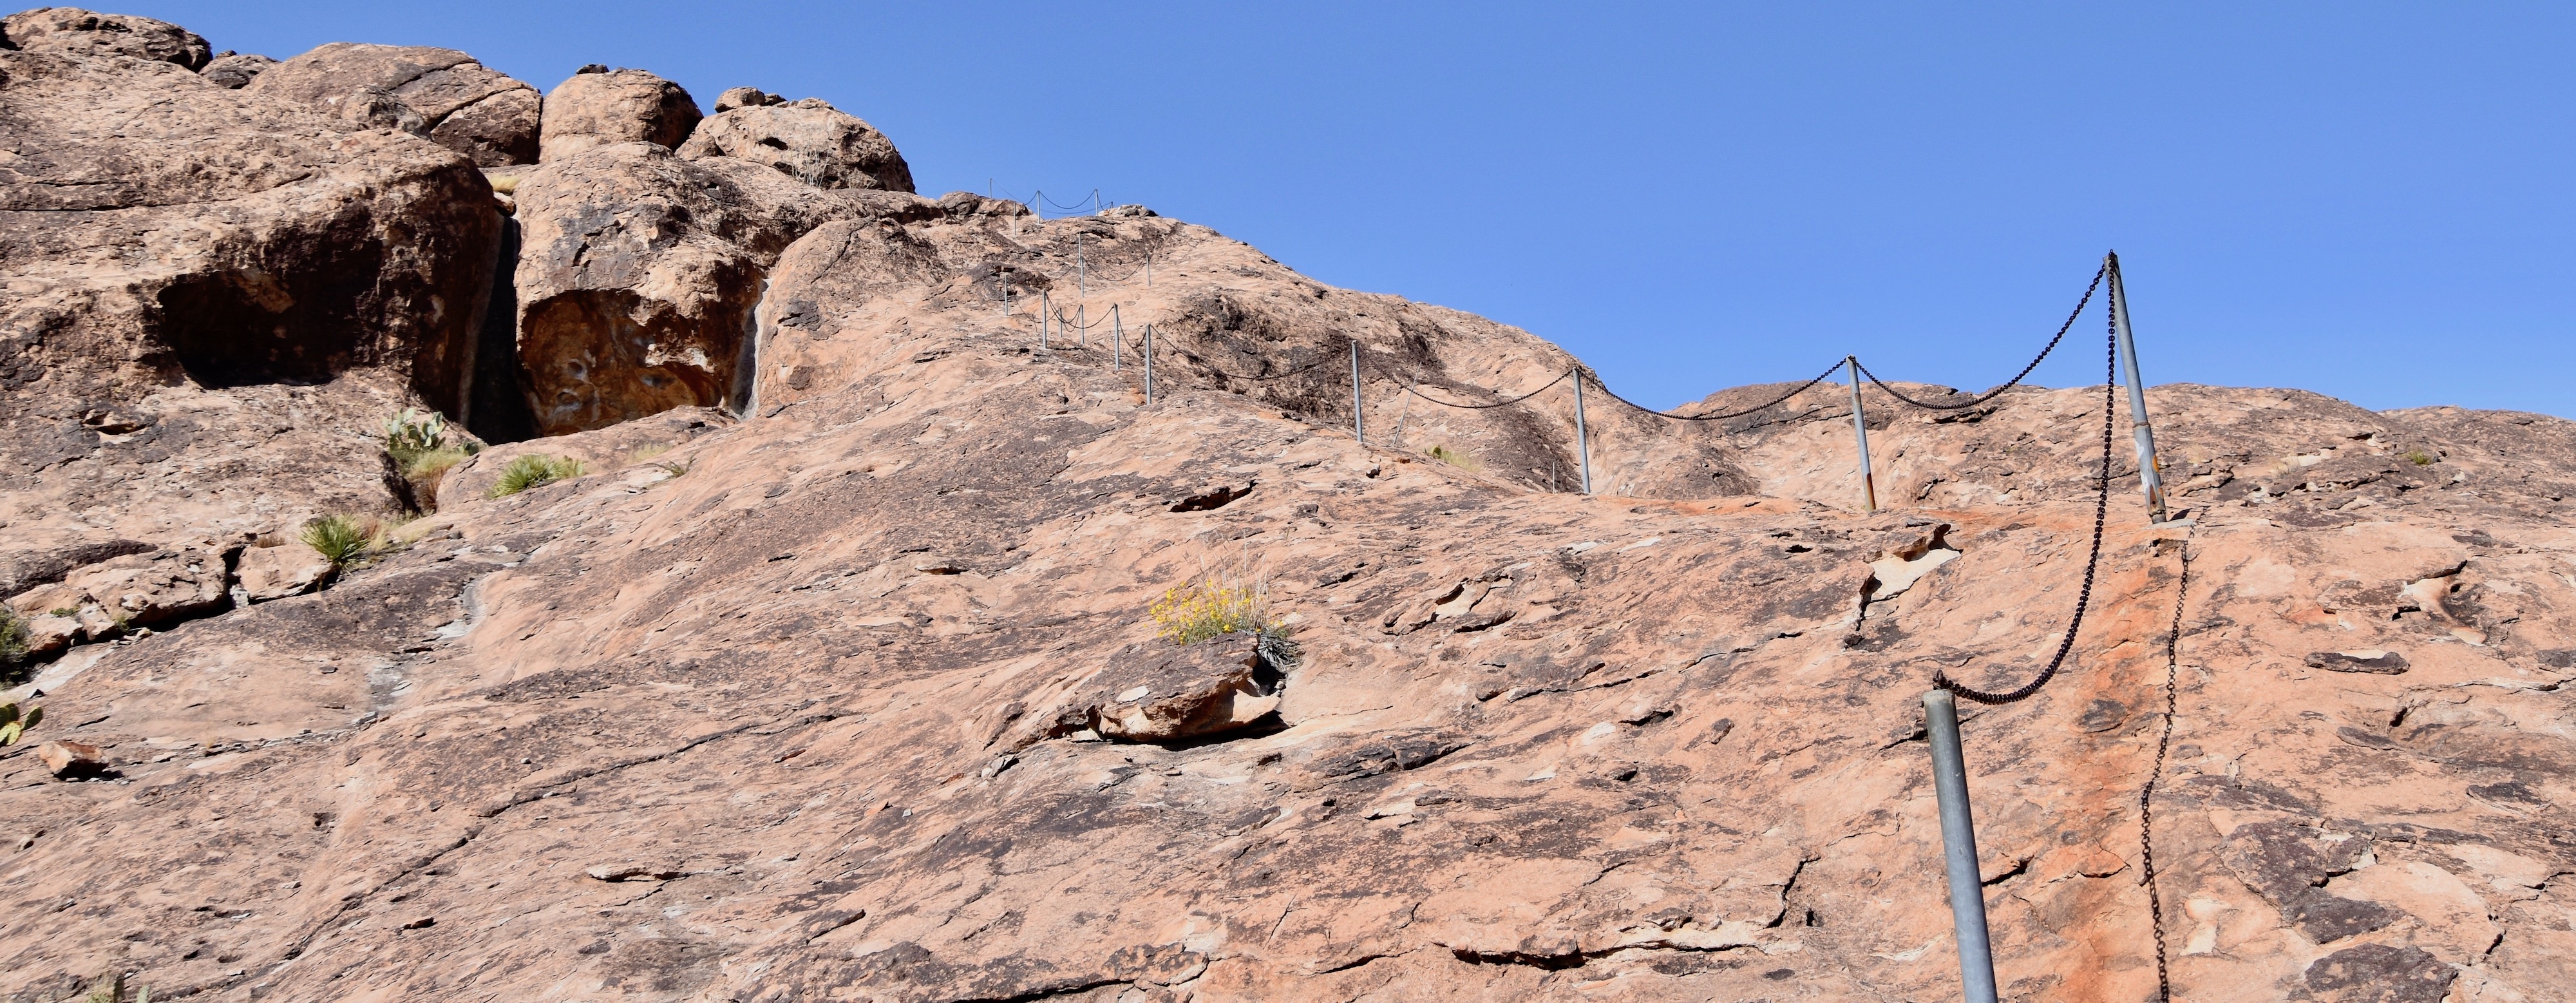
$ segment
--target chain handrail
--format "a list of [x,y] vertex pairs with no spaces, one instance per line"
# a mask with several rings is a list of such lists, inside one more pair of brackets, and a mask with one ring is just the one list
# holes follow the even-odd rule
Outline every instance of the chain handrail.
[[1877,388],[1901,402],[1929,410],[1961,410],[1977,406],[2019,384],[2050,354],[2072,327],[2099,287],[2108,270],[2106,266],[2099,269],[2073,311],[2037,356],[2009,381],[1967,401],[1937,404],[1916,400],[1898,391],[1871,372],[1855,358],[1854,363],[1863,375]]
[[2095,582],[2102,549],[2113,465],[2113,421],[2117,409],[2118,371],[2117,330],[2108,338],[2108,370],[2104,387],[2105,401],[2100,465],[2097,480],[2097,502],[2089,552],[2075,608],[2060,644],[2048,664],[2036,677],[2017,689],[2001,692],[1978,690],[1949,679],[1943,671],[1935,670],[1933,685],[1980,704],[2002,704],[2016,702],[2036,694],[2060,669],[2072,649],[2086,611]]
[[1586,371],[1587,376],[1592,384],[1614,400],[1645,413],[1674,420],[1689,421],[1715,421],[1743,417],[1780,404],[1811,388],[1828,377],[1844,363],[1837,361],[1814,378],[1771,400],[1753,407],[1725,413],[1705,415],[1688,415],[1654,410],[1628,400],[1612,391],[1597,375]]

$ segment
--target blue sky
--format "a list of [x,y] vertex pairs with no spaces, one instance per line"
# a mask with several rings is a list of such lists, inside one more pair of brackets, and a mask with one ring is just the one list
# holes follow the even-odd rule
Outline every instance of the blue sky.
[[[1667,406],[1728,385],[1805,377],[1850,351],[1888,377],[1982,387],[2010,376],[2064,316],[2107,247],[2121,251],[2149,380],[2303,387],[2379,408],[2450,404],[2576,415],[2576,198],[2576,5],[2527,3],[1515,5],[556,3],[324,4],[135,0],[113,9],[176,21],[226,48],[284,57],[335,40],[455,46],[546,89],[586,62],[646,68],[683,83],[706,106],[729,85],[825,98],[883,128],[904,151],[923,190],[1091,191],[1219,229],[1323,281],[1465,309],[1521,326],[1578,352],[1631,398]],[[2095,320],[2033,379],[2055,386],[2096,380]]]

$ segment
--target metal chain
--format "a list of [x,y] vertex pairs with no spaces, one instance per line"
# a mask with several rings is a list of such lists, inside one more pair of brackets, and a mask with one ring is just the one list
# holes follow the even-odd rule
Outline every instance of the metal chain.
[[1777,405],[1790,399],[1821,382],[1844,364],[1838,360],[1817,376],[1778,397],[1757,406],[1727,413],[1702,415],[1688,415],[1654,410],[1632,402],[1610,390],[1595,374],[1585,373],[1591,383],[1612,399],[1645,413],[1669,419],[1685,421],[1718,421],[1746,416]]
[[2100,468],[2097,478],[2097,502],[2090,549],[2075,609],[2056,652],[2046,667],[2032,680],[2018,689],[2001,693],[1974,689],[1949,679],[1937,669],[1932,684],[1974,702],[1992,705],[2017,702],[2037,693],[2058,671],[2070,653],[2089,604],[2090,594],[2094,586],[2103,542],[2112,467],[2113,414],[2116,410],[2118,363],[2116,329],[2108,339],[2108,372],[2104,386],[2105,399]]
[[1933,410],[1960,410],[1976,406],[2019,384],[2048,356],[2069,331],[2099,287],[2107,271],[2106,267],[2099,269],[2077,305],[2055,334],[2037,356],[2009,381],[1983,394],[1963,402],[1935,404],[1916,400],[1896,390],[1869,371],[1865,365],[1858,366],[1862,374],[1876,387],[1899,401],[1921,408]]
[[2163,687],[2165,700],[2164,717],[2151,773],[2139,799],[2142,870],[2141,882],[2147,890],[2155,948],[2159,1003],[2171,1003],[2171,992],[2163,911],[2152,841],[2153,827],[2153,799],[2161,781],[2177,713],[2178,652],[2190,577],[2190,557],[2187,539],[2180,553],[2180,568],[2175,605],[2167,646],[2167,672]]

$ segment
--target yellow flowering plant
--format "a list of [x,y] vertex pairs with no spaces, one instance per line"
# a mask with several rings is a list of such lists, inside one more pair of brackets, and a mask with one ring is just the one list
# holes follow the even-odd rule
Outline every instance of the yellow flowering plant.
[[1266,579],[1239,564],[1236,568],[1204,571],[1199,576],[1165,591],[1148,609],[1162,639],[1181,646],[1229,634],[1251,635],[1262,658],[1282,670],[1295,663],[1299,654],[1286,623],[1270,611]]

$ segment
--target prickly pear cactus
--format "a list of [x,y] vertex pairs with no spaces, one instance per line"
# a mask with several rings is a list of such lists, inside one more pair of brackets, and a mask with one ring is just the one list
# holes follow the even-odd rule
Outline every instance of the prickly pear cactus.
[[0,703],[0,746],[12,745],[20,741],[26,730],[34,727],[43,719],[43,707],[29,708],[22,717],[18,704],[14,702]]

